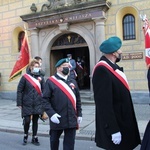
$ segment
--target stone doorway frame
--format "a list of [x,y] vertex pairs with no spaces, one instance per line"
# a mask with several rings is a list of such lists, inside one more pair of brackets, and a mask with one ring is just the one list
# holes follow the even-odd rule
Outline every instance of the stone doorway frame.
[[105,40],[105,31],[104,24],[105,18],[101,17],[99,18],[95,18],[91,19],[94,21],[86,22],[86,25],[91,25],[93,29],[91,30],[90,30],[85,26],[81,23],[77,24],[70,24],[72,25],[66,24],[60,24],[56,27],[42,28],[41,29],[33,28],[35,29],[30,29],[31,37],[31,52],[33,57],[39,55],[44,60],[43,63],[43,71],[44,69],[46,74],[45,78],[48,78],[50,74],[50,51],[54,42],[55,42],[58,37],[64,34],[69,33],[76,33],[83,37],[83,38],[86,42],[89,49],[90,73],[90,91],[92,92],[93,90],[92,83],[91,79],[92,71],[95,65],[98,61],[100,57],[102,54],[99,50],[99,44]]
[[[61,35],[71,32],[76,33],[83,37],[83,38],[86,42],[89,49],[89,53],[90,69],[90,76],[94,67],[96,58],[96,54],[95,49],[96,49],[94,39],[92,36],[90,31],[89,31],[85,28],[80,25],[72,25],[69,27],[69,31],[65,32],[63,32],[57,28],[54,29],[49,32],[42,41],[40,41],[38,42],[42,44],[38,46],[41,51],[39,51],[39,55],[41,56],[44,61],[43,62],[43,67],[46,73],[46,79],[49,76],[50,72],[50,51],[52,47],[53,44],[57,38]],[[90,90],[92,90],[92,85],[90,80]],[[32,33],[31,36],[32,38]],[[41,31],[42,33],[42,30]]]

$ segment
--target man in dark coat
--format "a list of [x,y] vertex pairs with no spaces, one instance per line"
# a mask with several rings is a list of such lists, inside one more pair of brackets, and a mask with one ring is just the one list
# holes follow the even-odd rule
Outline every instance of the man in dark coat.
[[141,146],[140,150],[150,150],[150,120],[147,125],[145,130],[144,135]]
[[55,66],[57,70],[57,73],[47,79],[45,88],[43,94],[43,104],[44,108],[50,119],[50,144],[51,150],[58,150],[59,148],[59,138],[64,131],[64,135],[63,150],[74,150],[74,147],[76,130],[81,122],[82,120],[82,113],[80,97],[79,90],[76,81],[68,76],[69,72],[69,65],[68,60],[69,59],[65,58],[58,61]]
[[128,83],[125,75],[123,72],[123,68],[121,68],[115,63],[120,61],[122,52],[121,52],[120,48],[122,44],[121,40],[118,37],[114,36],[103,42],[100,46],[100,51],[104,53],[104,54],[94,68],[93,73],[92,84],[93,82],[94,97],[96,108],[96,130],[95,141],[97,146],[103,148],[107,150],[133,150],[140,142],[140,137],[134,110],[130,92]]
[[72,54],[67,54],[67,56],[69,60],[69,66],[70,72],[69,76],[74,79],[76,79],[77,75],[76,70],[75,72],[76,66],[76,61],[72,58]]

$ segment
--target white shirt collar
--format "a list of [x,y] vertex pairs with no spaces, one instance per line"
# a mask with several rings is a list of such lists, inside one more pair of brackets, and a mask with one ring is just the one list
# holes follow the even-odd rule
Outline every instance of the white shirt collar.
[[114,64],[116,63],[112,62],[109,58],[108,60]]
[[57,75],[65,80],[67,80],[68,76],[69,75],[64,76],[57,72]]

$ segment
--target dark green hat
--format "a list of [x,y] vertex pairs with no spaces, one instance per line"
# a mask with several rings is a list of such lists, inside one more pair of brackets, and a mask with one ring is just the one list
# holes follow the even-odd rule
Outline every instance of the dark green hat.
[[56,64],[55,67],[58,67],[64,63],[68,63],[69,62],[68,58],[62,58],[64,59],[60,59]]
[[105,53],[106,54],[110,54],[115,52],[120,49],[120,48],[122,45],[122,43],[119,37],[115,36],[111,37],[103,42],[100,46],[99,48],[101,52]]

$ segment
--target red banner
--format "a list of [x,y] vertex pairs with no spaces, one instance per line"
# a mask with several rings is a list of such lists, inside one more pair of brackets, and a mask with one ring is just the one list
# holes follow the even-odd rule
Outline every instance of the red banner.
[[146,15],[142,17],[142,19],[144,23],[143,28],[145,39],[145,60],[148,67],[150,66],[150,27],[148,19],[147,20]]
[[25,35],[23,40],[21,49],[20,54],[17,61],[16,62],[12,71],[9,78],[9,82],[15,79],[21,75],[23,69],[26,68],[26,67],[29,63],[29,57],[30,59],[29,52],[29,48],[26,36]]

